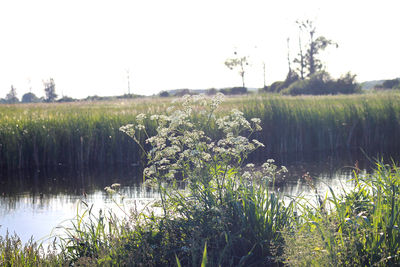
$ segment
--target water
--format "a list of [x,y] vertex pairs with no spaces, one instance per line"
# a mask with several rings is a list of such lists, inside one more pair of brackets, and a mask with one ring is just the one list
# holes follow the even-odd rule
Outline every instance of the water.
[[[57,227],[68,227],[72,219],[83,210],[82,201],[89,204],[94,204],[94,211],[112,209],[118,212],[118,209],[110,196],[104,191],[104,187],[116,183],[121,184],[121,194],[125,196],[124,201],[130,205],[134,202],[137,204],[144,203],[156,197],[158,192],[141,186],[140,170],[133,167],[129,168],[121,167],[90,170],[82,172],[76,172],[62,168],[55,169],[51,171],[43,171],[21,172],[2,174],[0,178],[0,235],[4,236],[7,232],[16,233],[24,243],[32,237],[39,241],[45,241],[53,234],[62,233],[63,230]],[[303,177],[307,173],[316,187],[318,194],[324,196],[330,186],[338,193],[352,185],[347,181],[353,177],[352,171],[355,164],[367,171],[371,169],[371,164],[364,155],[348,153],[346,154],[341,153],[334,155],[326,155],[316,154],[306,157],[302,155],[285,155],[277,157],[277,164],[285,165],[290,170],[286,178],[276,180],[278,190],[287,195],[294,196],[302,195],[311,198],[315,197],[315,190],[311,188]]]

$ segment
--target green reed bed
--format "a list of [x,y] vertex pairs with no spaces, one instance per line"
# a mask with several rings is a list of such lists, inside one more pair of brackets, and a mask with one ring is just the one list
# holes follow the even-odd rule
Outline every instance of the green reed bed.
[[133,121],[138,112],[152,110],[157,111],[162,105],[162,101],[155,109],[149,101],[137,101],[94,103],[53,104],[9,105],[0,107],[0,163],[3,167],[14,168],[20,168],[65,165],[74,166],[80,166],[93,164],[134,163],[140,160],[140,156],[133,142],[118,130],[120,126]]
[[[135,116],[140,113],[151,114],[166,113],[171,104],[169,99],[150,98],[121,101],[97,102],[86,102],[67,104],[36,104],[0,105],[0,163],[3,168],[19,168],[64,165],[79,167],[86,165],[125,163],[135,163],[143,158],[142,151],[128,138],[118,131],[119,127],[135,121]],[[253,157],[258,157],[263,154],[275,155],[279,153],[293,152],[330,151],[346,148],[362,149],[373,152],[390,149],[396,150],[400,149],[400,94],[393,92],[387,93],[344,96],[303,96],[297,97],[269,95],[255,95],[227,98],[218,112],[222,114],[234,108],[243,111],[246,118],[259,117],[264,131],[256,133],[255,137],[266,145],[266,149],[261,150]],[[155,131],[154,123],[147,119],[146,123],[151,133]],[[209,125],[208,131],[216,137],[215,125]]]
[[295,97],[267,96],[256,98],[249,98],[247,102],[237,103],[247,117],[260,117],[262,121],[263,132],[258,135],[259,140],[265,143],[267,148],[273,153],[308,151],[331,151],[340,148],[353,148],[374,151],[393,148],[397,149],[400,144],[398,137],[400,133],[400,94],[392,93],[388,94],[379,94],[344,96],[323,96]]

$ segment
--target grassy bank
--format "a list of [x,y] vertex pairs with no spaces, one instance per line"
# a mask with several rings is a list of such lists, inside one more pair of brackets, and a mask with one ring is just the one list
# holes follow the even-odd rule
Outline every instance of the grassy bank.
[[[165,112],[170,105],[170,99],[150,98],[108,102],[88,102],[61,104],[34,104],[0,105],[0,163],[3,168],[26,168],[61,165],[77,167],[88,165],[123,163],[137,163],[143,155],[134,142],[118,131],[119,127],[126,124],[135,122],[135,118],[138,113],[154,114]],[[266,149],[258,151],[254,157],[267,154],[272,155],[288,152],[334,150],[340,148],[362,148],[367,151],[376,151],[392,149],[397,151],[400,147],[400,106],[400,93],[390,93],[344,96],[314,96],[292,97],[265,95],[249,96],[229,98],[222,104],[220,113],[236,108],[244,112],[246,118],[259,117],[264,131],[257,133],[256,138],[266,145]],[[146,121],[150,131],[156,131],[152,122]]]
[[[310,202],[306,206],[300,197],[284,205],[282,195],[270,192],[265,186],[236,190],[234,195],[228,182],[223,189],[230,192],[222,203],[210,203],[211,198],[183,203],[176,202],[173,211],[186,216],[177,218],[171,214],[163,216],[133,212],[126,221],[104,214],[90,214],[90,206],[85,214],[76,218],[75,225],[68,238],[62,241],[61,254],[58,246],[44,247],[33,242],[22,244],[16,236],[0,237],[0,265],[5,266],[180,266],[200,266],[206,255],[207,266],[387,266],[397,266],[400,262],[400,233],[398,229],[400,204],[400,171],[398,167],[378,164],[374,173],[363,177],[359,176],[353,188],[344,194],[328,192],[327,197],[321,204]],[[188,214],[186,208],[192,207],[195,203],[201,205]],[[220,191],[216,191],[214,196],[217,200]]]

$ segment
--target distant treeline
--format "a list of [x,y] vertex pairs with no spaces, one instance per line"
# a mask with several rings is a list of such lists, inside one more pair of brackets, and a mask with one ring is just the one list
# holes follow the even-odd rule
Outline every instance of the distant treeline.
[[334,95],[339,94],[351,94],[358,93],[362,90],[360,86],[355,79],[356,75],[352,75],[350,72],[338,79],[333,79],[326,71],[322,71],[311,75],[306,79],[302,79],[296,75],[289,77],[284,81],[278,81],[262,89],[267,92],[278,93],[286,95],[326,95],[330,94]]
[[[119,130],[120,126],[135,122],[136,115],[140,113],[153,114],[164,113],[171,104],[169,99],[161,98],[145,98],[120,101],[84,102],[64,104],[4,105],[0,106],[0,164],[2,168],[12,169],[17,168],[38,168],[62,165],[78,168],[88,166],[120,164],[136,164],[145,159],[135,143]],[[220,111],[225,112],[234,108],[242,110],[247,118],[259,117],[262,121],[263,131],[254,137],[266,145],[265,150],[261,150],[253,156],[262,161],[269,155],[280,153],[289,153],[321,151],[332,151],[343,148],[363,149],[367,151],[378,151],[386,149],[400,149],[400,94],[395,92],[364,94],[348,96],[311,96],[296,97],[261,94],[227,98]],[[150,136],[155,130],[153,121],[146,120]],[[211,124],[210,128],[214,135],[218,135],[218,131]],[[141,136],[143,143],[145,138]]]
[[159,94],[160,97],[181,97],[185,95],[191,95],[200,94],[202,93],[209,96],[215,95],[220,92],[224,94],[225,95],[241,95],[249,93],[249,90],[245,87],[233,87],[231,88],[227,88],[217,89],[213,88],[204,90],[199,90],[181,89],[166,91],[161,91]]
[[397,79],[393,79],[385,80],[378,84],[374,86],[374,89],[400,89],[400,78],[395,78]]

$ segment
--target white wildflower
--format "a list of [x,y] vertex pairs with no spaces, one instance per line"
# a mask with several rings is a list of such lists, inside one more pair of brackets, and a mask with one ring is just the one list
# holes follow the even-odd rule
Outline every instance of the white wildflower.
[[257,147],[265,147],[265,145],[257,140],[255,139],[252,140],[252,141],[255,145]]
[[251,173],[247,171],[243,173],[242,177],[245,179],[251,179],[252,177]]
[[111,186],[112,189],[116,189],[120,188],[121,185],[118,183],[113,183]]
[[136,116],[136,120],[139,124],[143,124],[145,119],[146,119],[146,115],[142,113],[141,113]]
[[108,186],[107,185],[104,189],[106,192],[107,193],[111,195],[115,193],[116,193],[116,191],[110,187]]

